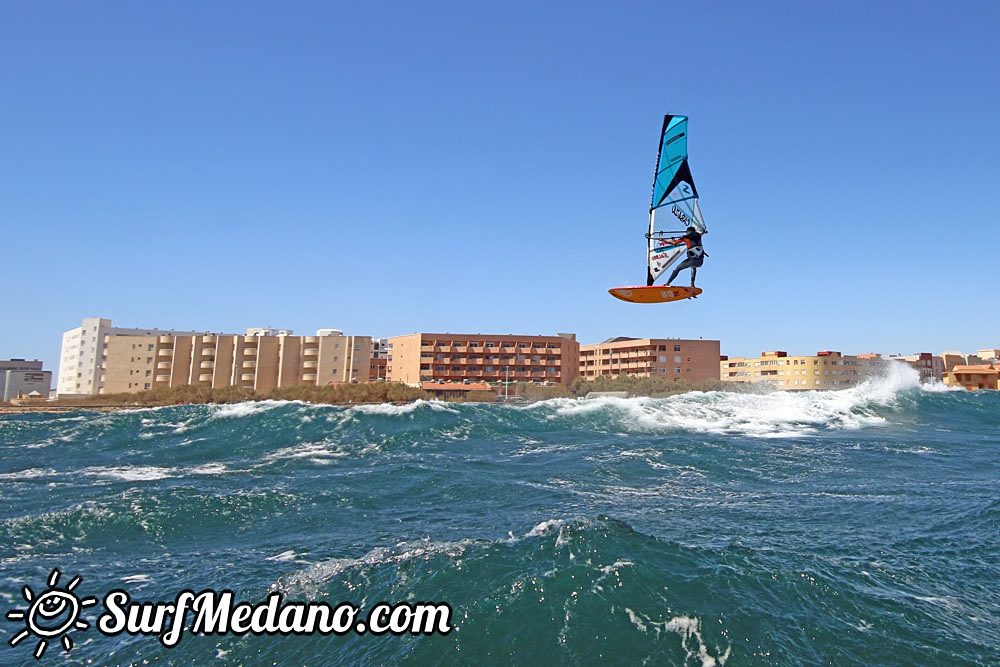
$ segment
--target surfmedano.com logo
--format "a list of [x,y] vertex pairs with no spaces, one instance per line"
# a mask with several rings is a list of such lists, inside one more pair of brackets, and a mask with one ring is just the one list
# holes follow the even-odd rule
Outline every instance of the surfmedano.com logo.
[[34,652],[34,657],[39,660],[45,652],[49,641],[60,637],[63,648],[68,652],[74,645],[69,633],[72,629],[85,630],[91,626],[79,617],[84,607],[95,605],[97,601],[95,597],[79,598],[73,591],[82,579],[77,575],[63,589],[57,588],[61,574],[58,569],[53,569],[47,581],[49,588],[37,596],[27,584],[22,588],[22,594],[29,607],[25,610],[20,609],[8,611],[6,618],[11,621],[23,621],[26,626],[9,641],[10,646],[15,646],[30,635],[34,635],[38,640]]
[[[449,634],[452,609],[448,603],[378,603],[364,616],[361,608],[347,602],[333,606],[324,602],[284,602],[281,592],[272,592],[259,605],[235,601],[232,591],[181,591],[172,602],[134,603],[124,589],[113,589],[102,598],[104,611],[95,622],[100,633],[111,638],[122,634],[155,637],[168,649],[176,646],[185,631],[201,635],[345,635],[351,632],[361,635]],[[7,611],[6,620],[25,624],[8,643],[14,647],[33,634],[38,640],[33,655],[40,660],[50,642],[60,638],[64,650],[69,652],[75,644],[69,635],[70,630],[87,630],[91,625],[80,617],[82,609],[98,604],[96,597],[80,598],[74,591],[82,577],[76,576],[63,588],[58,587],[61,572],[54,568],[48,579],[48,589],[37,596],[28,585],[21,590],[29,608]]]

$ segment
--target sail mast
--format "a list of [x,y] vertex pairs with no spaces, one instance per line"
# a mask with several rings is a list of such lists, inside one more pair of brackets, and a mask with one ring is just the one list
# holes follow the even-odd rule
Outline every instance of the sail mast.
[[652,258],[654,254],[654,247],[655,241],[653,236],[655,223],[655,209],[651,208],[649,214],[649,230],[647,236],[647,286],[650,286],[654,283],[656,276],[653,275],[653,262]]

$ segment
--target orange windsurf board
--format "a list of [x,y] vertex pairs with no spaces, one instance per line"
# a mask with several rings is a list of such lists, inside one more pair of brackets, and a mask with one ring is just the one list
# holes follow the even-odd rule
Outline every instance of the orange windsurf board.
[[702,293],[702,289],[682,286],[655,286],[617,287],[608,290],[611,295],[621,300],[634,303],[661,303],[693,298]]

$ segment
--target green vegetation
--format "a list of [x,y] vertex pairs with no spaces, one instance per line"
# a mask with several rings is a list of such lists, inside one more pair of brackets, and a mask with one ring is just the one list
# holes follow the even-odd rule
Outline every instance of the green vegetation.
[[[296,400],[319,404],[406,402],[433,398],[433,393],[399,383],[379,381],[366,383],[323,386],[302,385],[259,392],[247,388],[235,387],[214,388],[190,385],[168,388],[159,388],[136,393],[105,394],[83,398],[46,402],[46,406],[124,406],[128,405],[157,406],[181,404],[228,403],[262,400]],[[561,386],[542,386],[527,382],[519,382],[509,388],[509,395],[532,401],[566,397],[583,397],[592,392],[623,392],[636,396],[663,397],[693,391],[726,390],[726,385],[719,381],[697,383],[683,380],[675,381],[665,378],[623,376],[616,378],[601,378],[591,381],[576,380],[571,391]],[[493,389],[470,391],[463,397],[444,399],[459,402],[494,402],[503,392],[502,386]]]
[[146,406],[155,406],[192,403],[233,403],[258,400],[298,400],[321,404],[407,402],[418,399],[428,399],[432,397],[430,393],[403,384],[380,381],[368,383],[321,386],[302,385],[259,392],[247,388],[233,387],[216,388],[189,385],[167,388],[159,388],[136,393],[105,394],[83,398],[51,402],[49,405],[67,404],[89,406],[136,404]]

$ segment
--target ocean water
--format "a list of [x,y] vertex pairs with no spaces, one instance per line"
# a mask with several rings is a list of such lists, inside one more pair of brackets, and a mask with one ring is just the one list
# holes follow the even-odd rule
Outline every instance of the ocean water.
[[344,407],[272,402],[216,406],[178,406],[105,414],[87,412],[0,417],[0,607],[6,612],[29,609],[26,590],[37,599],[56,568],[63,588],[76,576],[74,595],[101,598],[111,589],[125,589],[136,602],[172,601],[181,590],[230,589],[238,600],[259,603],[275,590],[294,601],[350,602],[365,609],[381,602],[447,602],[453,611],[447,635],[242,636],[185,634],[173,649],[149,635],[103,636],[95,626],[100,603],[79,612],[90,628],[65,631],[74,644],[69,652],[52,636],[40,662],[31,655],[43,637],[30,633],[9,647],[28,627],[26,620],[0,618],[0,664],[204,664],[423,664],[908,665],[1000,664],[1000,394],[922,388],[908,369],[858,387],[828,393],[691,393],[664,399],[551,400],[527,406],[438,403]]

